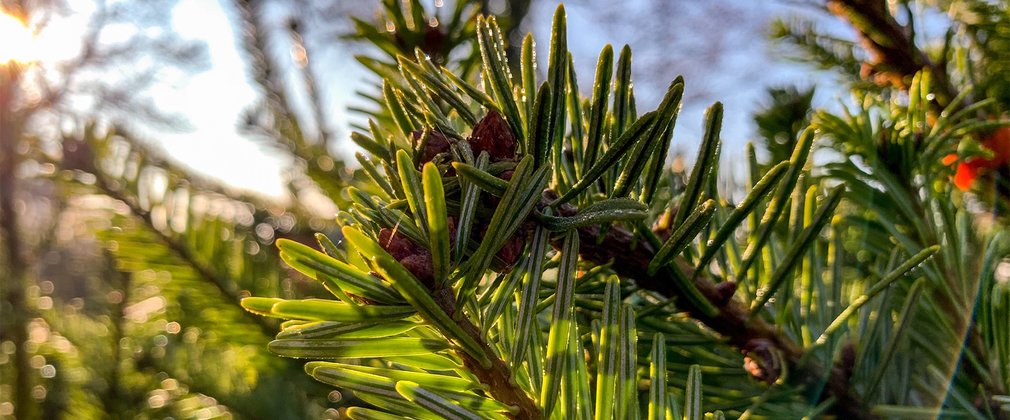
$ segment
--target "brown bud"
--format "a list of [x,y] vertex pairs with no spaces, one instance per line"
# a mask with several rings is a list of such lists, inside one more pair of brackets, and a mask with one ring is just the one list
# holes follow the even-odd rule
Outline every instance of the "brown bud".
[[487,151],[491,162],[506,160],[514,160],[516,156],[517,142],[513,135],[509,126],[502,116],[495,111],[491,111],[474,126],[470,137],[468,141],[476,157],[483,151]]
[[379,233],[379,243],[392,257],[396,259],[421,282],[430,288],[434,285],[434,277],[432,256],[428,250],[414,243],[399,233],[384,227]]
[[[507,271],[517,262],[523,251],[530,228],[531,227],[524,224],[510,237],[505,242],[501,248],[497,251],[496,256],[500,261],[493,262],[492,267],[495,271]],[[483,240],[489,225],[483,224],[480,228],[480,236]]]
[[780,360],[777,354],[777,350],[774,345],[770,340],[762,338],[756,338],[748,341],[742,350],[745,354],[744,361],[744,368],[752,377],[770,384],[775,382],[779,377],[781,370]]
[[[450,142],[444,134],[437,130],[427,130],[427,140],[421,153],[420,164],[423,165],[424,163],[433,161],[437,155],[448,152],[450,149]],[[412,135],[415,141],[420,141],[422,138],[422,131],[417,130],[412,133]]]
[[425,250],[425,251],[410,255],[400,260],[400,263],[418,279],[422,283],[430,289],[433,287],[434,283],[433,263],[431,254]]
[[513,266],[518,260],[522,252],[525,245],[525,238],[523,232],[518,232],[508,239],[501,249],[497,252],[496,256],[509,267]]
[[386,228],[380,230],[378,239],[380,246],[390,254],[394,259],[401,260],[415,252],[416,245],[404,236],[393,230]]
[[513,176],[515,172],[513,169],[509,169],[502,172],[498,175],[498,179],[499,178],[506,181],[510,181]]
[[723,306],[727,304],[732,298],[736,291],[738,287],[737,283],[728,280],[714,285],[717,292],[717,299],[714,303],[718,306]]

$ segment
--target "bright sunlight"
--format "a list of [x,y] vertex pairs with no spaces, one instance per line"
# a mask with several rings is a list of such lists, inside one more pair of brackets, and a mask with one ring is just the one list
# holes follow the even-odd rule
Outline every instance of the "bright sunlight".
[[32,48],[33,37],[30,30],[18,19],[12,16],[0,12],[0,63],[6,63],[10,61],[26,62],[32,60],[34,56]]

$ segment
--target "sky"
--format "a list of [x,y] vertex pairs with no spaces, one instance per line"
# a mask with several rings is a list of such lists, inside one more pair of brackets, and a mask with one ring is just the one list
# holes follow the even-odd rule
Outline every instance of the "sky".
[[[584,94],[591,85],[597,55],[607,41],[617,49],[627,42],[636,51],[633,74],[640,111],[656,106],[666,85],[678,74],[685,74],[688,97],[674,135],[674,149],[686,152],[690,161],[701,136],[704,109],[718,98],[724,103],[726,111],[723,132],[725,160],[740,155],[753,130],[750,117],[761,104],[766,87],[793,82],[807,86],[820,80],[801,66],[776,58],[763,32],[772,16],[790,12],[789,7],[773,2],[735,2],[731,0],[683,0],[676,2],[670,16],[651,16],[643,0],[624,3],[618,18],[605,8],[608,1],[572,1],[568,6],[569,43]],[[187,128],[179,131],[153,129],[143,131],[144,136],[184,165],[236,187],[278,197],[284,195],[283,172],[289,161],[283,154],[239,133],[237,125],[243,111],[256,103],[259,94],[250,82],[235,28],[230,3],[222,0],[180,0],[172,11],[172,27],[181,37],[205,43],[209,65],[181,80],[157,81],[150,87],[150,94],[164,111],[185,117]],[[327,49],[324,61],[322,92],[341,154],[352,155],[347,106],[356,102],[354,90],[366,82],[367,72],[353,60],[352,51],[339,45]],[[539,41],[537,57],[546,60],[553,2],[535,2],[526,23]],[[671,45],[681,47],[671,52]]]
[[219,0],[181,0],[173,11],[173,28],[184,38],[202,41],[206,45],[210,66],[204,70],[196,73],[184,84],[173,86],[155,86],[161,104],[167,111],[177,113],[185,117],[191,129],[180,132],[154,132],[151,138],[172,156],[192,168],[237,187],[271,195],[282,195],[281,171],[288,162],[283,155],[241,135],[236,128],[242,112],[256,102],[259,94],[249,82],[231,17]]

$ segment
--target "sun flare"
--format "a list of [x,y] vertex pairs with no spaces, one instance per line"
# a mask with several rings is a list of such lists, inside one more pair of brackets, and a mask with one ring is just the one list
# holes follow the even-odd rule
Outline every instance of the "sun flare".
[[34,52],[32,51],[33,37],[31,31],[18,19],[12,16],[0,12],[0,64],[6,63],[11,61],[26,62],[33,60]]

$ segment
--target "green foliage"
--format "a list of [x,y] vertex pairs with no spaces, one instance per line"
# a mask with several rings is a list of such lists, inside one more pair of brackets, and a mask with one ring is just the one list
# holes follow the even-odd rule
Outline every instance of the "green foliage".
[[[365,138],[383,170],[367,170],[386,195],[366,195],[349,189],[352,204],[337,217],[345,239],[340,245],[321,244],[325,254],[287,240],[278,247],[297,270],[324,283],[334,296],[332,303],[246,298],[242,305],[255,313],[291,319],[270,347],[285,356],[338,361],[309,363],[305,369],[318,380],[352,392],[370,406],[347,410],[352,419],[390,416],[468,418],[609,418],[798,417],[828,412],[847,418],[920,409],[903,405],[941,406],[953,413],[980,413],[972,402],[971,369],[956,365],[973,311],[993,315],[1002,304],[979,303],[974,290],[1001,297],[992,281],[978,283],[1007,252],[1003,245],[975,241],[967,211],[950,200],[949,171],[938,162],[949,150],[948,139],[980,128],[965,114],[945,114],[928,134],[923,132],[929,82],[917,79],[916,99],[905,105],[867,99],[861,113],[817,114],[813,127],[800,131],[794,121],[781,124],[791,138],[781,146],[790,159],[771,168],[751,167],[753,190],[739,205],[731,204],[715,187],[722,105],[710,108],[696,165],[683,188],[674,188],[664,164],[685,83],[677,78],[656,110],[637,115],[630,79],[631,50],[623,49],[611,83],[612,47],[604,48],[590,105],[569,99],[576,80],[566,49],[564,8],[555,13],[546,82],[538,86],[530,55],[522,55],[520,77],[513,79],[500,32],[493,18],[477,18],[482,90],[449,69],[426,60],[398,57],[399,71],[385,81],[386,88],[416,84],[424,89],[392,90],[387,105],[394,121],[373,123]],[[809,172],[815,139],[845,156],[816,173]],[[428,145],[437,133],[449,143],[448,150],[432,155]],[[968,267],[970,252],[989,254],[985,267]],[[914,349],[935,346],[924,360]],[[945,394],[952,371],[958,384]],[[1000,335],[1005,327],[982,321]],[[343,312],[375,315],[349,319]],[[404,301],[417,313],[400,312]]]
[[[960,196],[951,183],[939,183],[952,172],[941,161],[958,139],[986,126],[961,113],[943,112],[930,129],[922,124],[928,112],[929,78],[924,74],[916,77],[909,95],[921,95],[906,106],[867,101],[863,108],[843,118],[822,112],[815,118],[831,148],[845,152],[850,158],[825,165],[826,176],[844,181],[855,193],[850,196],[861,211],[849,213],[841,224],[862,227],[849,230],[847,242],[855,240],[871,252],[863,254],[863,269],[884,271],[898,264],[887,250],[899,249],[909,254],[921,252],[932,244],[942,244],[935,258],[923,266],[923,285],[907,284],[897,290],[890,311],[906,317],[896,318],[899,328],[893,333],[886,332],[892,327],[865,320],[867,340],[880,343],[865,359],[890,358],[892,366],[907,366],[904,376],[918,378],[914,388],[904,387],[903,375],[886,375],[872,370],[886,370],[886,365],[864,363],[854,375],[875,378],[869,387],[876,393],[867,397],[876,401],[900,400],[916,396],[938,407],[948,398],[951,412],[979,413],[967,396],[978,394],[977,386],[1006,390],[1008,380],[980,361],[1001,359],[1003,351],[982,336],[990,334],[970,325],[978,314],[990,314],[997,304],[986,297],[998,292],[991,271],[999,262],[991,258],[979,259],[971,255],[1007,256],[1002,240],[1004,229],[995,226],[976,232],[985,220],[973,220],[969,211],[950,198]],[[930,348],[930,354],[924,358],[891,349],[904,339],[908,348]],[[970,365],[959,371],[954,364],[959,360]],[[882,125],[884,117],[893,122],[891,126]],[[962,351],[960,343],[965,342],[972,343]],[[898,312],[903,303],[909,307]],[[914,356],[914,361],[900,361]]]
[[[312,413],[308,383],[302,380],[299,366],[270,359],[268,352],[253,350],[277,329],[273,323],[242,311],[237,304],[242,294],[253,292],[275,295],[300,296],[326,292],[311,284],[294,285],[302,290],[294,292],[291,284],[285,284],[281,260],[267,248],[274,235],[306,236],[308,217],[296,219],[297,208],[284,217],[275,217],[264,203],[256,209],[257,197],[245,197],[181,171],[127,134],[89,126],[78,136],[67,136],[63,147],[76,153],[65,157],[64,166],[75,170],[67,173],[79,188],[114,199],[123,204],[118,213],[95,207],[96,217],[111,219],[105,223],[91,222],[99,240],[107,244],[116,265],[107,275],[117,279],[104,286],[122,302],[110,308],[108,327],[115,332],[108,349],[89,348],[89,323],[103,323],[62,309],[62,304],[46,314],[67,340],[91,357],[110,357],[117,366],[110,372],[93,372],[92,382],[111,375],[112,389],[98,395],[112,395],[103,404],[103,411],[143,415],[148,393],[159,396],[152,408],[183,414],[208,407],[200,398],[213,398],[212,410],[252,417],[299,418]],[[274,392],[295,385],[307,392],[293,395],[306,404],[292,405],[269,398]],[[154,378],[149,371],[166,373],[172,386]],[[74,408],[68,413],[82,413]]]
[[[464,1],[429,11],[419,1],[384,1],[378,25],[356,19],[354,39],[371,43],[382,55],[357,58],[382,80],[365,96],[371,121],[350,136],[363,150],[354,171],[334,154],[312,67],[299,66],[312,118],[295,112],[262,30],[242,31],[253,75],[265,98],[249,110],[243,127],[296,159],[298,180],[291,189],[316,188],[338,205],[337,228],[329,229],[296,204],[283,208],[195,177],[129,135],[90,128],[65,140],[58,172],[41,169],[55,185],[105,203],[97,210],[77,200],[71,206],[111,252],[89,283],[105,305],[80,305],[72,297],[28,296],[38,306],[29,343],[50,396],[39,410],[46,417],[238,415],[242,417],[297,418],[321,415],[327,385],[349,394],[350,418],[725,418],[1006,417],[1010,403],[1010,296],[1006,273],[1010,249],[1005,217],[1006,161],[987,169],[973,188],[962,192],[949,182],[960,164],[998,157],[1000,150],[989,141],[1007,107],[1006,4],[983,1],[899,2],[827,1],[828,9],[855,28],[859,41],[823,34],[810,22],[778,23],[772,32],[821,68],[837,70],[855,96],[837,112],[812,110],[813,90],[773,89],[769,108],[754,118],[770,159],[764,166],[749,147],[749,189],[738,204],[718,188],[723,105],[716,103],[708,110],[693,169],[674,175],[665,164],[687,83],[674,79],[656,109],[639,114],[635,103],[631,48],[601,50],[589,99],[580,97],[563,8],[555,13],[545,71],[537,73],[532,35],[520,41],[512,33],[529,2],[509,1],[510,19],[479,15],[481,7]],[[240,22],[250,28],[264,28],[261,2],[236,2]],[[951,29],[936,39],[926,38],[922,17],[940,10]],[[294,23],[288,35],[308,52]],[[301,274],[290,279],[282,262]]]
[[[449,6],[426,7],[419,1],[383,0],[380,12],[374,21],[352,18],[355,30],[344,37],[371,47],[377,54],[362,53],[355,56],[356,60],[378,77],[377,92],[361,88],[357,93],[368,105],[354,105],[350,110],[370,118],[382,129],[394,127],[395,115],[389,105],[417,95],[424,89],[449,89],[444,80],[433,73],[435,66],[446,67],[461,80],[470,80],[482,62],[477,43],[477,16],[488,8],[486,3],[467,1],[452,1]],[[509,36],[528,10],[529,2],[523,0],[509,0],[504,2],[508,13],[499,15]],[[473,125],[476,121],[460,102],[455,107],[460,116]],[[440,114],[439,108],[406,102],[398,106],[403,107],[421,106],[431,112]],[[415,78],[399,78],[405,67]],[[357,126],[357,130],[366,131],[369,127]],[[503,36],[499,32],[499,43]]]
[[[837,70],[847,81],[862,89],[869,89],[873,86],[858,77],[861,64],[856,42],[836,36],[819,32],[817,27],[810,21],[800,18],[780,19],[773,22],[770,35],[774,39],[793,45],[797,53],[790,57],[795,60],[807,63],[825,70]],[[775,138],[764,136],[769,140]]]
[[[847,271],[835,271],[833,276],[843,277],[852,273],[884,273],[900,265],[892,254],[896,249],[907,255],[940,245],[935,257],[922,266],[922,278],[914,284],[896,284],[893,293],[883,293],[880,310],[892,314],[884,321],[853,317],[856,367],[851,376],[871,403],[878,403],[872,413],[883,416],[969,416],[977,418],[999,418],[1007,416],[1004,395],[1010,387],[1002,365],[1006,353],[1003,327],[990,328],[991,314],[1002,309],[1000,278],[994,270],[1006,264],[1006,158],[996,157],[1005,145],[999,135],[1006,125],[1006,3],[965,0],[934,2],[903,2],[889,6],[840,0],[829,2],[829,11],[850,23],[859,34],[859,46],[845,39],[833,45],[848,45],[838,57],[864,57],[858,60],[826,60],[813,41],[827,38],[808,23],[781,38],[806,50],[804,58],[837,72],[857,95],[841,114],[818,111],[813,122],[821,131],[825,146],[836,153],[822,168],[823,178],[844,183],[851,191],[851,210],[832,223],[841,232],[831,252],[834,260],[852,258]],[[781,118],[790,114],[783,103],[766,113]],[[941,25],[926,24],[937,14],[945,15]],[[980,162],[978,152],[990,157]],[[948,181],[958,180],[957,189]]]
[[815,93],[815,89],[802,90],[792,87],[769,89],[768,93],[770,101],[765,107],[754,116],[754,120],[759,138],[763,139],[763,144],[768,154],[767,162],[773,164],[787,160],[795,146],[795,140],[804,127],[808,126],[813,112],[812,101]]
[[957,51],[953,52],[959,65],[965,67],[966,79],[963,83],[976,85],[979,92],[986,98],[994,99],[999,105],[999,111],[1005,111],[1010,103],[1010,54],[1007,49],[1010,45],[1010,37],[1005,30],[1010,24],[1010,17],[1006,4],[995,3],[975,0],[953,3],[949,8],[953,19],[959,22],[965,31],[959,35],[966,38],[981,50],[979,56],[982,60],[968,59],[969,51]]

